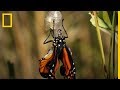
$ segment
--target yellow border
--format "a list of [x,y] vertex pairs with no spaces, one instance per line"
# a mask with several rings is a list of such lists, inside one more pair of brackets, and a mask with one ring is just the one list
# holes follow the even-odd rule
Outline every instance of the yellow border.
[[119,32],[120,28],[120,11],[118,11],[118,79],[120,79],[120,43],[119,45],[120,41],[120,30]]
[[[12,27],[12,13],[2,13],[2,27],[5,27],[3,28],[8,27]],[[4,21],[4,17],[5,15],[9,15],[10,17],[10,25],[5,25]]]

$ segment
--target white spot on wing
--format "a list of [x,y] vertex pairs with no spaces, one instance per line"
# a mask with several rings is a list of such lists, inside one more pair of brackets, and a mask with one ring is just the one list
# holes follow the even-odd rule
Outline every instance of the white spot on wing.
[[51,77],[50,73],[49,76]]
[[52,69],[50,71],[52,74]]

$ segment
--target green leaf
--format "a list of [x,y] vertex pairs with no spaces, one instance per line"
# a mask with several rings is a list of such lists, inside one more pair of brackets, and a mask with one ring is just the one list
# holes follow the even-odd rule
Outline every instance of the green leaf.
[[99,18],[103,19],[103,11],[99,11],[98,16]]
[[[98,23],[99,27],[106,29],[110,28],[108,26],[104,21],[104,20],[97,16],[98,20]],[[89,13],[87,14],[91,15],[91,17],[90,21],[92,24],[92,25],[96,27],[95,22],[95,17],[94,19],[95,15],[93,14]]]
[[112,28],[112,25],[107,11],[103,11],[103,19],[106,24],[107,24],[110,29]]

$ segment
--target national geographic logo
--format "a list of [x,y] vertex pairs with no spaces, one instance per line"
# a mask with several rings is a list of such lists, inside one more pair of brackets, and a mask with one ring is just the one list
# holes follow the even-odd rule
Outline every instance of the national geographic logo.
[[12,20],[13,16],[12,18],[12,13],[2,13],[2,28],[12,28]]

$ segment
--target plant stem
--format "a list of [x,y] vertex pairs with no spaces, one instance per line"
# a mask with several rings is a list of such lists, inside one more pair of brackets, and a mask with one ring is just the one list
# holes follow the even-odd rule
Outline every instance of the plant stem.
[[115,10],[113,13],[112,26],[112,49],[111,54],[112,52],[111,57],[111,58],[113,62],[113,78],[115,78]]
[[[108,68],[109,72],[108,76],[109,80],[111,77],[111,56],[112,44],[112,38],[111,36],[110,42],[110,46],[109,57],[109,61]],[[111,33],[111,35],[112,35],[112,34]]]
[[103,66],[105,74],[105,76],[107,76],[108,78],[107,70],[105,62],[105,55],[104,54],[102,41],[100,32],[98,22],[97,16],[97,12],[95,11],[93,11],[93,12],[95,16],[95,21],[97,33],[99,45],[100,45],[100,49],[101,53]]

